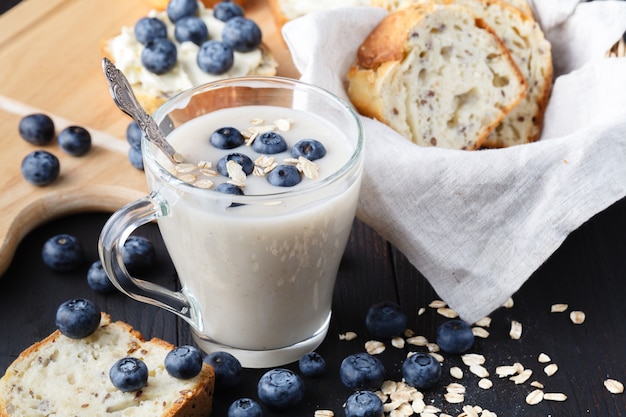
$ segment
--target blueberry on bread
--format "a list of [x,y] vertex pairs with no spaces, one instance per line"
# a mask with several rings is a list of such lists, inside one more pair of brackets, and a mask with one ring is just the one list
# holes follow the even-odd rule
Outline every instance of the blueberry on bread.
[[[207,63],[206,49],[201,47],[207,42],[223,42],[222,34],[228,22],[222,21],[214,15],[213,9],[206,8],[202,2],[197,2],[197,7],[192,15],[181,15],[187,9],[182,7],[175,17],[176,21],[171,20],[169,10],[151,10],[146,17],[159,20],[165,25],[167,37],[160,40],[153,39],[144,45],[143,33],[147,32],[146,27],[141,27],[139,40],[136,35],[137,24],[146,21],[144,17],[132,26],[124,26],[118,35],[105,41],[102,46],[102,51],[128,79],[138,100],[150,114],[169,98],[180,92],[205,83],[225,78],[252,75],[276,75],[278,65],[271,52],[261,41],[261,34],[255,24],[247,24],[255,30],[253,43],[245,30],[237,30],[235,35],[245,37],[243,41],[237,38],[233,40],[233,30],[228,33],[228,42],[243,43],[249,48],[245,50],[235,48],[231,45],[226,45],[219,50],[234,49],[231,60],[225,60],[226,54],[207,59],[215,62]],[[142,59],[144,53],[150,56]]]
[[[141,335],[126,323],[110,321],[110,316],[102,312],[100,326],[90,335],[79,339],[68,338],[58,330],[43,340],[26,349],[9,367],[0,381],[0,417],[46,416],[166,416],[171,417],[194,416],[208,416],[211,412],[214,383],[214,370],[205,364],[198,375],[189,379],[181,379],[171,376],[165,368],[165,357],[175,347],[160,339],[144,340]],[[109,376],[110,370],[117,361],[129,357],[141,360],[148,367],[148,378],[144,387],[134,391],[124,392],[113,385]]]
[[361,114],[374,118],[388,125],[405,137],[420,145],[465,150],[479,149],[492,131],[525,96],[527,88],[526,82],[507,49],[489,26],[464,7],[456,5],[433,5],[429,6],[405,8],[389,13],[363,42],[357,53],[357,62],[348,72],[348,93],[352,102]]

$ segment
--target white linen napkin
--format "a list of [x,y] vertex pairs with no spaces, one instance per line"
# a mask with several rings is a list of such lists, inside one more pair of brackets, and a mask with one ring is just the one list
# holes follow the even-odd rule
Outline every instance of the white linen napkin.
[[[532,6],[552,46],[556,80],[546,114],[541,141],[505,149],[478,151],[460,151],[417,146],[377,121],[362,117],[366,133],[365,173],[357,215],[401,251],[428,280],[439,295],[466,321],[473,323],[502,305],[562,243],[568,235],[591,217],[626,195],[626,58],[606,58],[604,54],[620,37],[626,28],[626,1],[597,1],[584,4],[574,0],[535,0]],[[323,87],[346,99],[345,74],[354,61],[358,46],[387,12],[373,7],[335,9],[308,15],[284,25],[283,35],[303,80]]]

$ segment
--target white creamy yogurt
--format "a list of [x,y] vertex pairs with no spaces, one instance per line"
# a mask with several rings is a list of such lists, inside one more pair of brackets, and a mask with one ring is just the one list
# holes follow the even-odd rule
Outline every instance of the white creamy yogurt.
[[309,13],[340,7],[357,6],[370,6],[370,0],[345,0],[341,1],[333,0],[279,0],[281,9],[284,15],[290,20],[303,16]]
[[[331,183],[327,179],[350,160],[354,150],[343,132],[318,116],[289,109],[264,106],[249,106],[216,111],[183,124],[168,135],[168,140],[189,162],[216,161],[223,153],[236,152],[248,153],[255,160],[253,149],[238,148],[227,151],[216,149],[209,144],[209,135],[218,128],[228,126],[246,129],[254,118],[264,118],[267,123],[282,117],[294,120],[293,126],[286,132],[280,132],[291,146],[299,139],[312,137],[323,143],[327,150],[326,156],[316,161],[321,173],[317,179],[304,179],[294,190],[323,180],[329,184],[292,200],[278,196],[271,204],[245,204],[235,207],[215,204],[208,190],[192,190],[188,194],[153,183],[151,189],[158,189],[170,204],[169,215],[158,219],[158,224],[186,294],[200,307],[205,334],[196,340],[204,350],[215,349],[203,339],[240,349],[258,350],[277,349],[300,342],[325,329],[328,324],[335,280],[354,218],[361,178],[354,173]],[[245,190],[247,195],[286,191],[266,183],[266,178],[249,176]],[[156,181],[148,168],[148,182]]]
[[[161,20],[167,25],[168,37],[177,47],[177,63],[173,69],[165,74],[157,75],[147,70],[141,63],[141,52],[144,46],[138,42],[134,34],[134,27],[123,26],[120,34],[109,41],[107,46],[112,59],[118,69],[122,71],[132,85],[141,84],[146,93],[155,96],[169,96],[192,87],[213,81],[229,77],[236,77],[248,75],[261,65],[263,58],[260,49],[245,53],[234,51],[234,66],[224,74],[216,75],[206,73],[198,67],[196,60],[199,47],[192,42],[179,43],[175,38],[174,33],[175,25],[171,23],[165,11],[160,12],[153,10],[147,15]],[[210,40],[221,40],[221,33],[225,23],[215,18],[212,9],[205,8],[202,3],[198,3],[199,10],[198,15],[207,25]]]

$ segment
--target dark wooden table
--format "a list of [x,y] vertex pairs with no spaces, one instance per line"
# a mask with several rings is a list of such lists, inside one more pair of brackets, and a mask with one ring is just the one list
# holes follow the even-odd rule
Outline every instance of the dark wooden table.
[[[492,322],[487,339],[477,339],[472,352],[484,355],[494,386],[487,390],[477,387],[478,377],[470,373],[458,356],[445,355],[444,375],[438,387],[424,393],[428,401],[453,416],[460,414],[463,405],[478,405],[502,416],[626,416],[626,396],[609,393],[602,384],[605,379],[612,378],[626,382],[626,284],[626,198],[593,218],[572,234],[554,254],[527,282],[515,296],[513,308],[501,308],[490,315]],[[96,243],[101,228],[109,213],[89,213],[61,218],[37,228],[23,240],[9,269],[0,280],[0,375],[21,350],[54,331],[54,313],[61,302],[71,297],[89,297],[116,319],[128,321],[147,337],[161,337],[175,344],[191,343],[188,327],[165,311],[136,302],[119,293],[104,295],[91,291],[86,282],[86,273],[89,262],[97,259]],[[364,343],[370,339],[364,325],[364,317],[369,305],[382,300],[394,300],[402,305],[410,317],[410,326],[416,333],[432,340],[437,325],[446,319],[427,306],[437,296],[415,268],[397,251],[366,225],[356,221],[339,273],[334,300],[334,312],[328,336],[318,351],[328,362],[327,374],[317,379],[305,378],[306,396],[303,402],[287,413],[275,414],[266,409],[265,415],[313,416],[315,409],[329,409],[343,416],[342,405],[350,392],[338,380],[339,363],[347,355],[364,350]],[[42,263],[40,252],[43,242],[52,235],[63,232],[73,234],[83,242],[88,262],[75,273],[52,273]],[[263,370],[245,370],[243,383],[234,389],[217,391],[214,403],[214,416],[225,416],[227,407],[234,399],[244,396],[256,397],[256,384]],[[176,276],[165,251],[156,225],[143,226],[139,233],[153,240],[159,254],[154,279],[175,289],[177,285]],[[426,349],[410,345],[402,349],[395,348],[386,340],[387,350],[379,355],[385,365],[388,379],[399,380],[401,364],[407,352]],[[456,381],[449,374],[450,366],[460,366],[466,373],[459,382],[467,388],[464,404],[449,404],[444,400],[445,385]],[[518,385],[495,374],[495,366],[510,365],[516,361],[533,370],[533,376],[526,383]],[[565,402],[545,401],[533,406],[526,404],[525,398],[532,389],[529,382],[537,380],[544,384],[546,392],[561,392],[568,396]],[[582,325],[573,325],[567,313],[550,313],[550,307],[556,303],[568,303],[570,310],[585,311],[587,319]],[[537,358],[540,353],[546,353],[559,368],[557,373],[548,378]],[[508,334],[512,319],[523,323],[523,334],[520,340],[512,340]],[[359,336],[353,341],[340,341],[338,335],[353,330]],[[426,307],[426,312],[418,316],[420,307]],[[288,368],[297,369],[294,363]]]

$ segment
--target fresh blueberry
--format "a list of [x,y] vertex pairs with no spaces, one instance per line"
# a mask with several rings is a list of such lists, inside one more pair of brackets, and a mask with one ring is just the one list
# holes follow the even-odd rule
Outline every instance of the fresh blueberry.
[[260,405],[255,401],[249,398],[240,398],[233,402],[229,407],[227,413],[227,417],[262,417],[263,414]]
[[246,175],[252,174],[254,167],[254,163],[251,158],[244,154],[240,153],[231,153],[226,155],[219,159],[216,165],[216,168],[219,173],[224,176],[229,176],[227,168],[229,161],[233,161],[242,167],[243,171]]
[[87,281],[89,286],[95,291],[102,293],[107,293],[112,291],[116,288],[111,282],[103,268],[101,261],[94,261],[88,270],[87,275]]
[[199,46],[209,38],[209,32],[205,22],[200,18],[193,16],[187,16],[177,20],[175,27],[175,37],[178,42],[182,43],[186,41],[190,41]]
[[297,158],[301,156],[311,161],[319,159],[325,156],[326,152],[324,145],[320,142],[314,139],[302,139],[293,146],[291,150],[291,157]]
[[193,16],[197,14],[198,9],[198,5],[197,0],[170,0],[166,8],[166,12],[170,20],[174,23],[180,19],[187,16]]
[[82,264],[84,257],[83,247],[76,237],[66,234],[60,234],[52,237],[45,242],[42,249],[42,259],[45,265],[51,269],[58,272],[66,272],[74,270]]
[[326,368],[326,361],[321,355],[316,352],[311,352],[302,356],[299,360],[299,369],[302,375],[309,377],[315,377],[319,376],[323,374]]
[[267,174],[266,178],[269,183],[275,186],[285,187],[289,187],[294,186],[301,182],[302,177],[296,166],[283,164],[284,165],[279,165]]
[[141,236],[131,236],[124,242],[122,254],[123,261],[128,271],[132,274],[137,274],[148,271],[154,264],[156,255],[154,247],[150,240]]
[[214,40],[208,40],[201,45],[197,56],[197,65],[205,72],[214,75],[224,74],[231,69],[234,63],[234,51],[232,47],[222,42]]
[[164,22],[157,18],[153,17],[143,17],[136,22],[134,29],[134,33],[137,41],[144,45],[157,38],[167,38],[167,28]]
[[216,4],[213,8],[213,13],[215,18],[221,21],[226,22],[234,17],[243,16],[244,12],[242,8],[238,5],[230,1],[223,1]]
[[436,341],[440,348],[445,352],[453,354],[457,354],[467,352],[472,346],[474,342],[474,335],[470,326],[462,320],[458,319],[454,319],[443,322],[438,328],[436,334]]
[[204,362],[213,367],[215,374],[215,382],[216,388],[229,388],[237,385],[241,381],[242,367],[238,359],[229,353],[221,351],[213,352],[206,355],[203,360]]
[[228,183],[221,183],[216,186],[215,190],[222,193],[236,195],[244,195],[244,193],[242,189],[238,186],[234,184]]
[[233,127],[222,127],[213,132],[210,137],[210,143],[215,147],[221,149],[231,149],[235,148],[244,144],[245,139],[239,130]]
[[21,172],[23,177],[32,184],[39,186],[44,186],[50,184],[59,176],[60,170],[60,163],[58,158],[54,155],[46,151],[41,150],[37,150],[28,154],[23,160],[21,164]]
[[179,379],[190,379],[198,375],[202,368],[203,360],[199,350],[192,346],[185,345],[177,347],[170,351],[166,356],[164,362],[167,372],[172,376]]
[[71,299],[64,302],[57,309],[55,321],[57,327],[62,334],[73,339],[80,339],[88,336],[94,333],[99,326],[101,317],[101,313],[96,304],[89,300],[77,298],[79,299]]
[[158,75],[164,74],[173,69],[177,61],[177,49],[173,42],[165,38],[156,38],[146,44],[141,53],[141,61],[144,67],[149,71]]
[[253,150],[261,154],[276,154],[287,150],[287,144],[283,136],[275,132],[265,132],[256,137],[252,145]]
[[301,377],[292,371],[284,368],[276,368],[268,371],[260,378],[257,388],[257,394],[262,402],[271,408],[278,410],[284,410],[300,402],[304,396],[305,389],[303,381]]
[[72,156],[83,156],[91,149],[92,141],[90,133],[84,128],[80,126],[69,126],[61,131],[58,135],[58,142],[61,149]]
[[398,304],[387,301],[373,304],[369,309],[366,315],[366,326],[370,334],[377,338],[391,338],[399,335],[405,331],[407,327],[407,316]]
[[415,353],[407,358],[403,363],[402,368],[402,373],[405,380],[408,384],[418,389],[427,389],[433,387],[440,380],[442,373],[442,366],[432,355],[424,353]]
[[20,120],[18,129],[21,137],[28,142],[34,145],[42,146],[50,143],[55,135],[55,128],[54,123],[50,117],[44,114],[40,114],[39,113],[25,116]]
[[344,359],[340,366],[340,378],[343,384],[347,387],[354,390],[375,390],[379,388],[383,381],[385,372],[382,362],[377,358],[366,353],[358,353],[349,356]]
[[249,52],[259,47],[262,39],[262,34],[258,25],[252,20],[240,16],[236,16],[228,20],[222,30],[222,41],[232,47],[234,51],[243,52]]
[[144,170],[144,166],[143,162],[142,151],[140,147],[131,146],[128,151],[128,158],[132,166],[140,170]]
[[344,412],[346,417],[383,417],[383,404],[381,399],[373,391],[355,391],[345,402]]
[[132,121],[128,124],[125,135],[128,143],[133,147],[139,148],[141,147],[141,143],[142,131],[138,123],[134,121]]
[[126,392],[132,392],[137,391],[144,387],[147,383],[148,377],[148,367],[142,360],[132,357],[125,357],[115,362],[115,364],[110,368],[109,377],[114,386],[121,391]]

